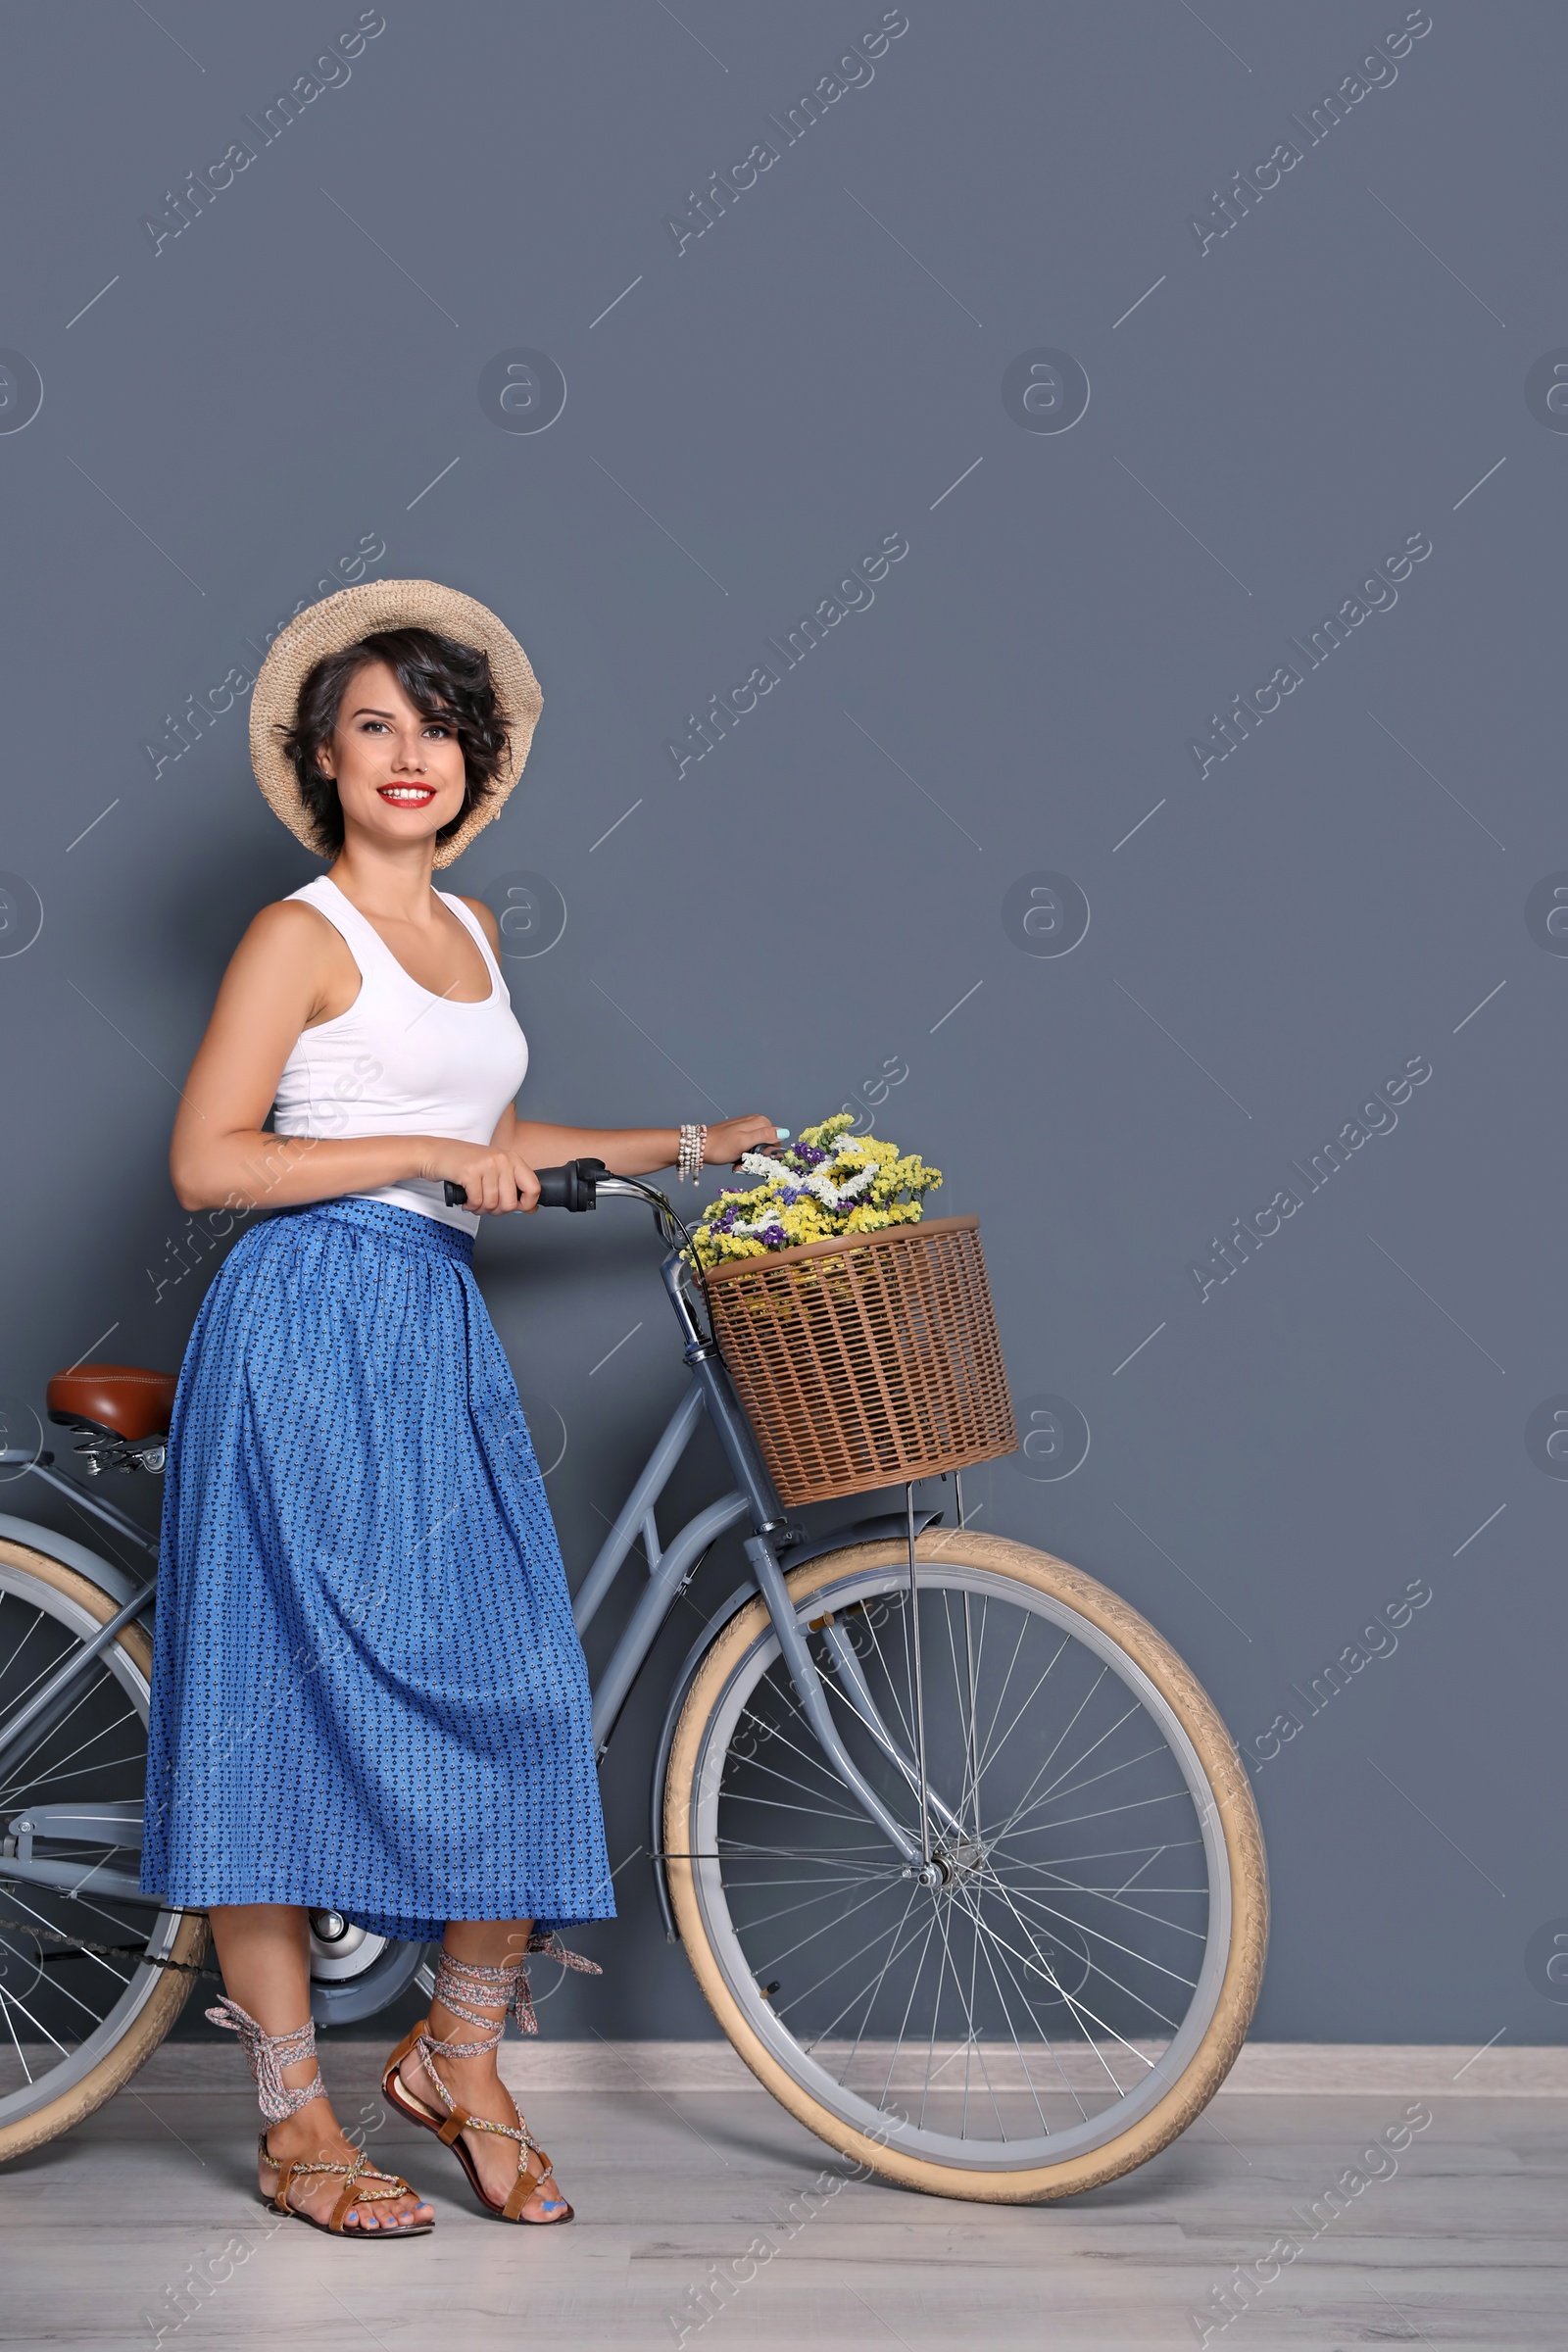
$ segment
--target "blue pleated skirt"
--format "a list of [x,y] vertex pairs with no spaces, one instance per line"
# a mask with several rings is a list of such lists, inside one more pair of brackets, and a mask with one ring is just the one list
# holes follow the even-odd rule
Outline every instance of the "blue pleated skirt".
[[333,1909],[378,1934],[429,1940],[452,1919],[577,1922],[615,1915],[591,1740],[589,1688],[553,1521],[512,1373],[470,1269],[469,1235],[390,1203],[344,1198],[271,1215],[241,1238],[204,1297],[183,1361],[171,1426],[156,1615],[142,1886],[182,1906],[280,1901]]

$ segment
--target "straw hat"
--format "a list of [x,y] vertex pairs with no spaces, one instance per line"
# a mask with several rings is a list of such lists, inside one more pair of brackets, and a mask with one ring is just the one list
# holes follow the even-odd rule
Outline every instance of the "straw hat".
[[300,691],[308,674],[321,659],[379,631],[417,626],[486,652],[493,683],[509,736],[509,751],[488,797],[434,853],[436,867],[449,865],[501,808],[522,772],[542,704],[542,692],[521,645],[485,606],[459,591],[424,580],[375,580],[354,585],[310,607],[283,629],[271,645],[257,679],[250,710],[250,747],[257,781],[273,811],[308,849],[317,850],[292,762],[284,750],[282,732],[295,723]]

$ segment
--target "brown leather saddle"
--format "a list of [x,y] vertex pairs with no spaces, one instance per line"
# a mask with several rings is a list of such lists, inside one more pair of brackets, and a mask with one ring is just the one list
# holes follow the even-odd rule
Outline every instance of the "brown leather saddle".
[[82,1442],[75,1449],[90,1475],[105,1468],[162,1470],[167,1437],[178,1377],[145,1368],[103,1363],[80,1363],[50,1378],[45,1397],[51,1422],[75,1430]]

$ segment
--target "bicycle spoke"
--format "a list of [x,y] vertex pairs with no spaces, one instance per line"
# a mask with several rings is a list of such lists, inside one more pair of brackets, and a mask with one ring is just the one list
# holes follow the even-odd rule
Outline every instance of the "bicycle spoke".
[[[1051,1919],[1062,1921],[1086,1937],[1093,1936],[1096,1940],[1179,1984],[1189,1992],[1196,1990],[1197,1979],[1184,1976],[1086,1923],[1081,1922],[1045,1901],[1043,1897],[1023,1889],[1015,1889],[1018,1899],[1033,1906]],[[1175,2031],[1177,2023],[1153,2008],[1152,2004],[1111,1975],[1102,1962],[1094,1961],[1094,1971],[1105,1977],[1108,1983],[1150,2008],[1151,2012]],[[1010,1892],[1004,1895],[1018,1917]]]
[[[1084,1854],[1075,1854],[1070,1858],[1077,1863],[1125,1860],[1135,1854],[1149,1855],[1152,1851],[1161,1850],[1174,1852],[1201,1847],[1202,1841],[1200,1838],[1178,1840],[1167,1840],[1158,1850],[1147,1845],[1099,1850]],[[1046,1864],[1018,1862],[1015,1867],[1038,1870],[1052,1867]]]
[[[973,1640],[970,1593],[966,1588],[963,1594],[964,1641],[967,1692],[967,1766],[971,1787],[971,1803],[973,1834],[977,1841],[981,1836],[980,1793],[981,1769],[979,1755],[977,1717],[977,1699],[979,1665],[979,1650]],[[984,1604],[982,1604],[982,1646],[984,1631]]]
[[[914,1742],[914,1731],[909,1715],[906,1712],[899,1686],[888,1664],[875,1627],[867,1614],[864,1618],[884,1680],[899,1715],[899,1725],[906,1747],[912,1750]],[[901,1607],[901,1618],[905,1641],[906,1668],[912,1683],[912,1662],[908,1657],[907,1625]]]
[[[40,1626],[45,1623],[54,1623],[41,1608],[35,1608],[31,1624],[24,1631],[0,1669],[0,1681],[8,1676],[18,1657]],[[8,1708],[20,1707],[38,1685],[60,1662],[60,1656],[56,1656],[44,1665],[22,1690],[9,1696],[6,1702]]]
[[[1154,1796],[1130,1800],[1127,1804],[1105,1807],[1084,1814],[1071,1816],[1060,1822],[1037,1825],[1034,1829],[1019,1833],[1026,1836],[1052,1835],[1082,1822],[1108,1818],[1121,1813],[1142,1809],[1147,1806],[1184,1800],[1190,1802],[1190,1793],[1182,1787]],[[1000,1832],[993,1845],[1003,1841]]]
[[[754,1754],[737,1760],[751,1770],[780,1781],[786,1786],[797,1790],[804,1796],[815,1798],[817,1793],[808,1784],[777,1766],[764,1764]],[[834,1788],[841,1790],[842,1786],[835,1778],[833,1784]],[[737,1793],[733,1789],[722,1792],[727,1796]]]
[[[731,1837],[731,1839],[718,1839],[725,1856],[740,1856],[749,1860],[755,1856],[770,1856],[783,1863],[808,1863],[820,1850],[820,1846],[758,1846],[743,1837]],[[886,1841],[880,1837],[862,1846],[831,1846],[827,1849],[836,1859],[847,1853],[890,1853]],[[724,1788],[724,1804],[730,1804],[731,1792]],[[890,1862],[888,1868],[902,1868]],[[760,1798],[760,1805],[767,1800]]]
[[[1050,2127],[1028,2065],[1028,2061],[1018,2037],[1011,2012],[997,1977],[990,1944],[975,1934],[976,1948],[983,1952],[1022,2073],[1029,2089],[1043,2132],[1048,2132]],[[1057,2071],[1061,2075],[1063,2085],[1072,2097],[1082,2120],[1088,2121],[1087,2111],[1066,2079],[1065,2071],[1056,2060]],[[1025,1997],[1024,2005],[1033,2025],[1037,2023]],[[1048,2053],[1054,2055],[1050,2038],[1043,2035]]]
[[879,2104],[885,2104],[899,2054],[903,2047],[905,2034],[919,1983],[921,1969],[936,1927],[934,1912],[921,1944],[920,1959],[912,1976],[910,1988],[895,2040]]
[[[966,1810],[974,1812],[974,1834],[978,1838],[978,1818],[977,1774],[975,1770],[976,1751],[974,1739],[972,1679],[961,1675],[953,1624],[950,1594],[942,1593],[944,1620],[953,1674],[955,1697],[960,1728],[963,1735],[964,1762],[959,1794],[955,1812],[960,1831]],[[965,1641],[968,1647],[967,1606],[968,1597],[966,1592],[962,1597],[965,1611]]]
[[[74,1779],[103,1775],[122,1765],[142,1766],[145,1761],[144,1753],[136,1752],[83,1766],[71,1773],[58,1774],[51,1772],[40,1786],[52,1790]],[[0,1791],[0,1811],[8,1810],[15,1803],[26,1801],[27,1784],[19,1784],[9,1791]],[[35,1786],[32,1801],[39,1801]]]
[[[965,2085],[963,2109],[959,2136],[966,2136],[961,2125],[967,2121],[968,2051],[972,2048],[978,2049],[978,2037],[974,2023],[972,1991],[966,1999],[952,1949],[949,1929],[952,1907],[944,1902],[938,1902],[938,1913],[943,1948],[943,1968],[939,1969],[937,2001],[939,2009],[944,1969],[951,1973],[965,2026]],[[934,2078],[929,2074],[929,2062],[926,2088],[927,2096]],[[1007,2135],[1003,2129],[1000,2135],[1004,2141]],[[924,2102],[922,2102],[922,2122],[924,2114]]]
[[25,2058],[12,2019],[10,2002],[3,1988],[0,1988],[0,2007],[4,2010],[5,2022],[24,2077],[29,2086],[35,2080]]
[[[975,2004],[976,1978],[978,1973],[979,1939],[971,1935],[970,1975],[968,2005],[969,2014],[973,2015]],[[969,2087],[969,2067],[966,2053],[963,2108],[960,2119],[960,2136],[966,2136]],[[992,2093],[992,2107],[1003,2139],[1007,2136]],[[982,2072],[986,2072],[982,2057]],[[986,2085],[990,2088],[989,2075]]]
[[[916,1886],[893,1935],[892,1947],[875,1978],[869,1981],[869,1988],[872,1994],[879,1989],[894,1962],[909,1949],[923,1931],[918,1923],[906,1937],[903,1932],[915,1896],[921,1890]],[[814,2049],[827,2042],[835,2026],[859,2002],[867,1987],[859,1987],[850,1996],[834,2019],[803,2046]],[[864,2037],[862,2026],[840,2080],[848,2074],[850,2064]],[[924,1937],[928,1942],[934,1922],[927,1921],[924,1926]],[[871,1948],[868,1943],[862,1950]]]
[[[890,1952],[881,1969],[872,1981],[867,1992],[865,2017],[868,2018],[877,1994],[880,1990],[894,1954]],[[852,2000],[830,2021],[816,2037],[816,2041],[826,2040],[856,2003]],[[911,1886],[902,1917],[895,1932],[895,1949],[918,1889]],[[862,2025],[852,2047],[843,2072],[846,2076],[851,2069],[863,2037],[864,2022],[862,2018]]]
[[[754,1933],[795,1913],[831,1901],[836,1904],[842,1900],[843,1888],[842,1883],[831,1883],[814,1894],[771,1912],[748,1916],[745,1923],[748,1933]],[[847,1915],[836,1911],[835,1918]],[[879,1893],[885,1888],[879,1887],[875,1890]]]
[[819,1887],[825,1881],[836,1889],[863,1885],[870,1877],[885,1878],[890,1874],[862,1866],[850,1870],[835,1870],[825,1861],[821,1868],[814,1870],[808,1878],[779,1879],[775,1877],[749,1879],[732,1876],[726,1881],[731,1888],[752,1887],[776,1892],[790,1886],[808,1885]]
[[[60,1890],[66,1899],[75,1904],[123,1936],[134,1931],[127,1931],[122,1920],[93,1901],[90,1896],[77,1890]],[[23,1908],[31,1908],[24,1902]]]
[[[1030,1618],[1020,1611],[1020,1621],[1013,1648],[982,1744],[982,1770],[989,1753],[990,1742],[1006,1696],[1019,1652],[1030,1630]],[[1055,1653],[1057,1657],[1068,1646],[1071,1637],[1064,1634]]]
[[[1063,1741],[1067,1739],[1109,1672],[1108,1666],[1102,1665],[1071,1718],[1058,1735],[1052,1747],[1041,1763],[1018,1804],[1003,1825],[999,1835],[1004,1835],[1011,1827],[1023,1805],[1031,1795],[1040,1779],[1050,1768]],[[1009,1738],[1019,1718],[1015,1718],[1005,1737]]]
[[[890,1754],[883,1743],[884,1736],[891,1740],[892,1735],[865,1713],[852,1693],[844,1691],[841,1683],[837,1688],[842,1702],[856,1720],[870,1734],[879,1751],[895,1768],[910,1790],[918,1791],[918,1774],[915,1762],[901,1751]],[[934,1805],[938,1811],[952,1811],[927,1784],[928,1808]]]
[[[6,1899],[16,1903],[19,1908],[28,1913],[40,1926],[53,1932],[53,1923],[13,1887],[8,1890]],[[91,1959],[122,1987],[129,1983],[133,1970],[122,1975],[112,1968],[104,1955],[83,1953],[82,1957]],[[97,1912],[99,1916],[122,1934],[127,1933],[122,1922],[113,1919],[109,1913]]]
[[936,1986],[933,1997],[931,2030],[927,2044],[925,2077],[922,2085],[919,2125],[923,2126],[931,2080],[931,2069],[940,2015],[942,1992],[947,1969],[948,1953],[943,1908],[940,1904],[934,1907],[934,1921],[941,1938]]
[[[0,1991],[0,2000],[4,2000],[8,2006],[13,2004],[27,2021],[32,2026],[65,2056],[69,2055],[68,2045],[61,2042],[48,2027],[35,2017],[17,1993],[13,1990],[9,1992]],[[17,2038],[13,2027],[13,2041]]]
[[[992,1930],[987,1930],[1000,1950],[1019,1959],[1044,1977],[1067,2007],[1083,2037],[1084,2045],[1101,2066],[1120,2097],[1125,2094],[1101,2046],[1084,2025],[1085,2018],[1098,2025],[1143,2063],[1149,2065],[1134,2045],[1124,2041],[1123,2037],[1095,2017],[1093,2012],[1066,1991],[1047,1963],[1042,1960],[1030,1937],[1033,1962],[1018,1953]],[[1024,1933],[1028,1936],[1029,1932],[1025,1924]]]
[[[40,1780],[46,1779],[52,1784],[58,1777],[64,1777],[61,1769],[124,1722],[137,1720],[134,1709],[127,1707],[108,1725],[102,1727],[58,1760],[58,1764],[42,1768],[34,1777]],[[28,1756],[35,1756],[49,1739],[54,1737],[74,1718],[95,1693],[95,1686],[85,1691],[62,1719],[49,1730],[32,1748],[25,1751]]]
[[792,1804],[771,1795],[754,1796],[736,1790],[724,1790],[723,1801],[728,1804],[755,1804],[805,1815],[813,1819],[827,1819],[847,1822],[853,1826],[858,1826],[863,1816],[853,1815],[843,1810]]
[[[1178,1921],[1167,1919],[1139,1905],[1126,1903],[1118,1896],[1053,1874],[1048,1883],[1053,1889],[1063,1892],[1078,1892],[1111,1904],[1135,1916],[1147,1919],[1170,1933],[1186,1936],[1200,1943],[1207,1939],[1203,1931],[1187,1927]],[[1188,1897],[1206,1895],[1209,1891],[1205,1886],[1177,1889],[1152,1889],[1153,1893],[1167,1892]],[[1021,1895],[1032,1891],[1015,1886],[1015,1890]],[[1051,1866],[1041,1865],[1039,1869],[1048,1870]]]
[[[1170,2019],[1157,2009],[1146,1996],[1140,1995],[1111,1976],[1102,1963],[1092,1963],[1092,1973],[1102,1976],[1114,1989],[1124,1992],[1141,2006],[1145,2008],[1173,2034],[1180,2029],[1178,2021]],[[1029,1936],[1033,1947],[1034,1930],[1018,1911],[1005,1887],[1001,1887],[1003,1898],[1023,1932]],[[1069,1995],[1053,1973],[1052,1979],[1064,1999],[1071,2002],[1073,1996]],[[1161,1973],[1170,1974],[1174,1972],[1162,1971]]]
[[[768,1741],[778,1740],[823,1776],[835,1788],[839,1786],[837,1778],[819,1749],[803,1747],[797,1742],[789,1740],[785,1734],[775,1726],[764,1725],[761,1718],[749,1714],[741,1721],[755,1723],[760,1731],[763,1731]],[[737,1761],[746,1762],[755,1761],[757,1750],[748,1754],[735,1751]],[[805,1716],[799,1716],[804,1728]]]
[[[1067,1779],[1066,1773],[1048,1790],[1041,1793],[1025,1810],[1029,1813],[1035,1813],[1044,1805],[1058,1797],[1075,1796],[1085,1789],[1156,1755],[1168,1755],[1168,1750],[1160,1743],[1144,1750],[1080,1782],[1073,1782],[1064,1788],[1061,1783]],[[1067,1771],[1077,1770],[1077,1764],[1086,1760],[1102,1741],[1096,1741]],[[1007,1825],[1008,1829],[1015,1827],[1020,1814]],[[1118,1720],[1125,1721],[1127,1716]],[[1110,1728],[1119,1728],[1119,1724]]]
[[[1032,1705],[1052,1674],[1062,1653],[1068,1646],[1071,1637],[1064,1635],[1061,1642],[1020,1708],[1016,1712],[1005,1733],[992,1744],[989,1735],[987,1745],[982,1755],[981,1768],[983,1772],[1005,1745],[1025,1714]],[[1095,1694],[1093,1688],[1083,1702],[1086,1706],[1089,1698]],[[996,1717],[994,1714],[991,1730],[994,1734]],[[1066,1728],[1069,1732],[1073,1726],[1070,1722]],[[1045,1761],[1049,1767],[1050,1757]],[[1099,1689],[1098,1680],[1094,1688]],[[1000,1703],[997,1712],[1000,1713]],[[1067,1736],[1065,1730],[1062,1736]]]
[[[1059,1773],[1056,1780],[1035,1799],[1035,1807],[1047,1802],[1058,1791],[1068,1794],[1076,1793],[1078,1787],[1092,1785],[1088,1783],[1073,1783],[1071,1777],[1123,1724],[1142,1713],[1141,1703],[1135,1701],[1110,1725]],[[1143,1751],[1145,1755],[1167,1753],[1161,1741],[1155,1747]],[[1128,1762],[1144,1760],[1140,1756]]]
[[[1125,2096],[1122,2086],[1100,2045],[1086,2028],[1077,2006],[1063,1988],[1057,1987],[1073,2021],[1077,2027],[1084,2046],[1099,2065],[1120,2099]],[[1033,2021],[1034,2013],[1027,1992],[1018,1983],[1010,1964],[1011,1948],[993,1935],[991,1938],[1002,1957],[1004,1967]],[[1083,2113],[1082,2105],[1068,2079],[1061,2057],[1051,2037],[1047,2036],[1047,2044],[1065,2088]]]
[[[824,1984],[828,1983],[845,1968],[851,1965],[872,1947],[879,1939],[875,1935],[845,1959],[837,1963],[826,1975],[819,1978],[786,2004],[780,2004],[778,2014],[783,2015],[789,2010],[797,2007]],[[860,1904],[857,1909],[866,1907]],[[759,1968],[758,1975],[762,1972]]]
[[[49,1979],[52,1992],[70,2001],[91,2019],[94,2031],[101,2021],[99,2012],[87,2002],[82,2000],[57,1978]],[[0,1950],[8,1951],[16,1958],[26,1964],[25,1956],[19,1948],[12,1945],[0,1934]],[[129,1981],[127,1977],[117,1980],[122,1984]],[[99,1957],[84,1953],[81,1957]]]

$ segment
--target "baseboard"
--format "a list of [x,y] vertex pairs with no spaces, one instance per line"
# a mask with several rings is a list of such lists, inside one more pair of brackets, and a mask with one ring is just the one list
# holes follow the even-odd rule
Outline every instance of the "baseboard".
[[[1244,2047],[1221,2095],[1386,2095],[1409,2097],[1568,2097],[1568,2044],[1510,2048],[1504,2040],[1477,2052],[1459,2045],[1331,2044],[1250,2041]],[[707,2092],[746,2089],[754,2080],[726,2042],[605,2039],[586,2042],[541,2038],[536,2042],[509,2040],[502,2051],[502,2069],[510,2082],[535,2090]],[[143,2090],[234,2090],[244,2083],[234,2048],[226,2039],[222,2045],[165,2042],[136,2080]],[[330,2061],[334,2077],[373,2079],[384,2054],[377,2043],[334,2041]]]

